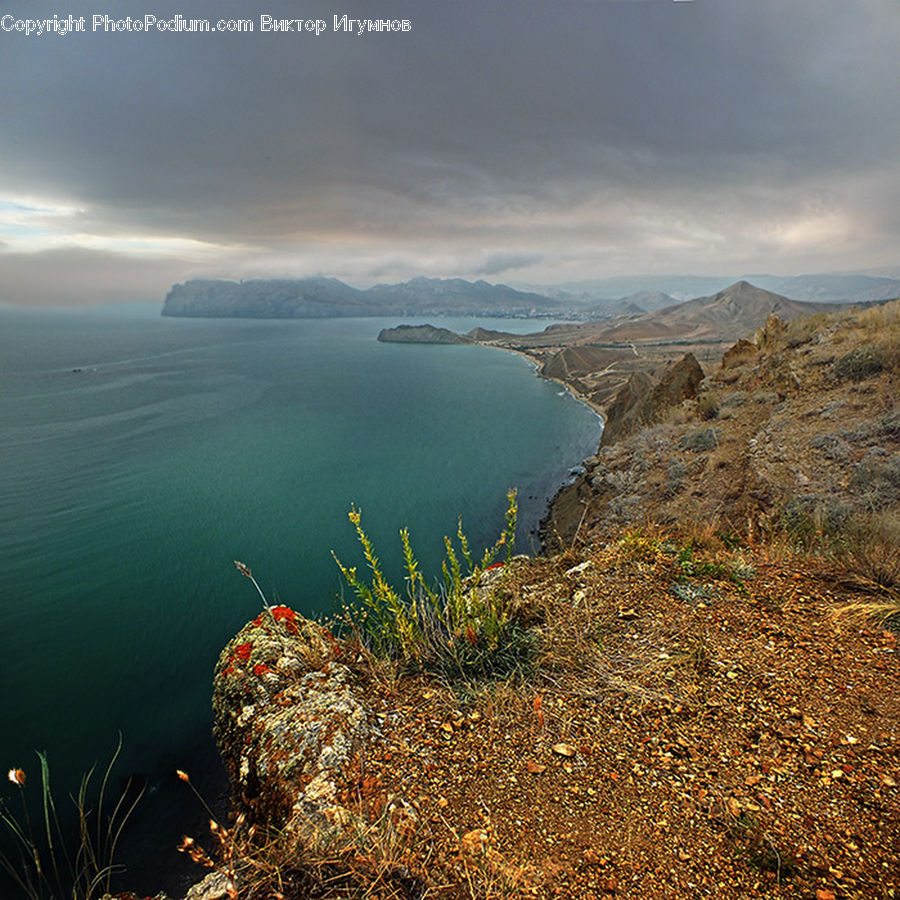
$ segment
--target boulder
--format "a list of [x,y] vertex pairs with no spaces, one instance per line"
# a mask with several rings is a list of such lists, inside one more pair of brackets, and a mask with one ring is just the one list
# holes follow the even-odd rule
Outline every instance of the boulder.
[[287,607],[279,606],[267,610],[243,628],[223,650],[216,668],[213,700],[215,737],[230,778],[236,803],[252,821],[282,826],[288,824],[308,846],[319,846],[340,835],[355,822],[352,814],[339,801],[340,794],[358,774],[360,755],[376,732],[376,718],[364,702],[353,672],[341,661],[342,648],[325,627],[303,618]]
[[721,370],[727,370],[754,363],[758,360],[759,355],[759,351],[756,345],[751,342],[744,339],[740,339],[722,355]]

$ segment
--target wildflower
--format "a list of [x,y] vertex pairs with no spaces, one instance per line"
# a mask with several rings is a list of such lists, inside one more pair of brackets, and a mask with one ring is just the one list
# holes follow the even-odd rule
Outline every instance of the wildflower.
[[259,677],[261,677],[272,670],[266,665],[261,663],[254,666],[253,672]]
[[10,781],[20,787],[24,786],[26,778],[25,773],[22,769],[19,768],[9,769],[8,776]]
[[242,661],[246,661],[250,659],[252,648],[252,644],[248,642],[237,646],[235,650],[235,656]]

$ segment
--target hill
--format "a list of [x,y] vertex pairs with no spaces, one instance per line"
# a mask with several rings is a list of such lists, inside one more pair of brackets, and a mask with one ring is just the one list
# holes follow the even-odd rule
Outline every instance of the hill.
[[[634,429],[623,431],[587,464],[583,475],[559,494],[546,526],[548,535],[566,546],[576,531],[606,530],[648,520],[670,523],[694,520],[721,523],[721,528],[749,528],[753,535],[794,528],[808,536],[835,534],[874,513],[897,517],[900,510],[900,301],[869,309],[805,317],[788,324],[772,314],[753,341],[741,340],[722,356],[721,364],[707,366],[705,380],[694,395],[672,398],[644,412]],[[628,384],[612,399],[611,410],[634,388]]]
[[560,299],[576,298],[583,304],[604,306],[617,301],[613,300],[640,292],[663,292],[680,301],[717,293],[736,281],[746,280],[768,291],[785,295],[801,301],[854,303],[892,299],[900,294],[900,282],[895,271],[888,270],[881,274],[851,273],[814,273],[797,276],[779,276],[761,273],[736,276],[647,275],[625,276],[566,283],[547,293]]
[[[774,314],[786,322],[815,312],[833,311],[835,307],[829,304],[800,302],[763,289],[744,281],[740,281],[709,297],[703,297],[665,308],[635,320],[635,327],[644,326],[648,332],[655,327],[663,335],[676,335],[698,339],[720,339],[725,336],[733,337],[752,332],[763,324],[768,316]],[[618,326],[617,330],[626,330],[628,326]]]

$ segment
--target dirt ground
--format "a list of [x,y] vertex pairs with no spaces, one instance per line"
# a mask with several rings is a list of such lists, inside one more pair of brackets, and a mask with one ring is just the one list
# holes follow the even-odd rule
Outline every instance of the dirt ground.
[[412,872],[427,872],[428,897],[727,897],[884,898],[900,896],[900,752],[897,635],[835,616],[835,610],[860,596],[819,564],[784,563],[746,549],[711,556],[658,537],[633,532],[622,541],[584,554],[530,562],[515,569],[510,586],[525,609],[539,595],[544,634],[552,636],[538,670],[517,689],[451,690],[421,676],[368,684],[383,719],[384,745],[359,776],[356,802],[374,819],[398,796],[412,804],[407,849],[396,848],[397,860]]

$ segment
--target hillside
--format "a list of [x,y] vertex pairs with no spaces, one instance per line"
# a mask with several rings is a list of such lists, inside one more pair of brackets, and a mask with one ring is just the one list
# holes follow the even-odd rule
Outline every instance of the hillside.
[[573,537],[575,528],[604,530],[648,519],[669,524],[698,518],[763,534],[787,522],[812,531],[838,529],[851,520],[870,512],[897,514],[900,509],[900,413],[896,406],[900,391],[900,319],[897,302],[858,313],[846,312],[800,319],[788,325],[773,315],[752,342],[741,340],[724,355],[720,366],[711,366],[697,396],[660,407],[642,422],[651,426],[606,448],[587,464],[585,474],[558,496],[548,528],[564,546]]
[[762,326],[769,315],[775,314],[787,321],[821,311],[833,311],[842,308],[834,305],[801,303],[761,289],[745,282],[738,282],[714,295],[671,305],[657,311],[638,316],[623,316],[603,321],[552,325],[539,332],[524,335],[495,332],[468,335],[482,343],[523,353],[535,361],[542,375],[562,381],[571,387],[588,403],[605,415],[618,392],[632,379],[659,372],[676,355],[690,354],[704,364],[716,359],[736,340]]
[[718,339],[726,335],[751,333],[773,313],[786,322],[816,312],[834,311],[834,305],[799,302],[762,289],[743,280],[710,297],[702,297],[663,309],[638,321],[655,323],[667,333],[698,339]]

